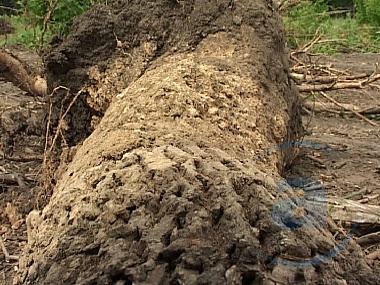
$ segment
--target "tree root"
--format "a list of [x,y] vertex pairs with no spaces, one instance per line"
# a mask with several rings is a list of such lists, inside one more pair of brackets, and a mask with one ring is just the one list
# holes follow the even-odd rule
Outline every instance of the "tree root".
[[14,55],[4,49],[0,49],[0,77],[1,77],[17,86],[22,90],[33,96],[45,96],[47,87],[46,81],[39,75]]

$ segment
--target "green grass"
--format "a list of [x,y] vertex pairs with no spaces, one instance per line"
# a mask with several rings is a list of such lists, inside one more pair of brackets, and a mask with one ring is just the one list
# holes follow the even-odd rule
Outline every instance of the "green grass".
[[[358,13],[355,17],[341,17],[333,16],[328,12],[328,6],[324,4],[324,0],[318,0],[315,2],[304,2],[288,11],[283,17],[287,32],[287,45],[292,49],[297,49],[312,41],[316,36],[321,35],[321,39],[313,45],[309,52],[316,53],[335,54],[347,52],[367,52],[380,53],[380,25],[371,25],[365,24],[364,19],[371,19],[366,22],[373,23],[377,19],[372,14],[380,9],[379,5],[373,6],[376,8],[366,8],[365,12]],[[39,47],[39,43],[42,31],[41,28],[41,23],[31,23],[31,19],[39,20],[38,16],[34,17],[13,16],[11,17],[6,17],[16,29],[14,33],[7,36],[6,42],[11,43],[20,43],[32,47]],[[53,21],[49,27],[45,42],[50,38],[52,31],[58,32],[64,29],[64,24],[62,27],[59,21]],[[67,10],[57,8],[56,17],[60,16],[59,12]],[[5,37],[0,37],[0,45],[5,44]],[[64,19],[63,23],[68,23],[72,20]],[[357,0],[360,1],[373,1],[371,0]]]
[[316,36],[321,35],[320,40],[314,44],[309,52],[318,53],[335,54],[349,52],[369,52],[376,53],[380,52],[380,28],[377,26],[371,26],[363,23],[357,17],[332,17],[326,6],[309,3],[304,3],[290,10],[284,17],[284,21],[287,31],[287,43],[290,48],[297,49],[312,41]]
[[23,44],[30,47],[37,47],[39,43],[38,42],[42,32],[40,28],[37,25],[34,29],[31,24],[32,23],[28,23],[23,17],[19,16],[4,16],[11,24],[15,28],[15,32],[11,34],[8,34],[6,38],[3,35],[0,40],[0,45],[7,43],[16,43]]

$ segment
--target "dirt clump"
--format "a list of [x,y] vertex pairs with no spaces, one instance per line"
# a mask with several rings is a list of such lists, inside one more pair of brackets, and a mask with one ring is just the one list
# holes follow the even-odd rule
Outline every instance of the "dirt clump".
[[[240,28],[244,18],[244,25],[254,26],[257,43],[251,41],[252,48],[257,49],[261,40],[268,36],[268,29],[280,19],[267,4],[260,3],[255,9],[244,10],[235,3],[228,1],[198,3],[198,1],[128,1],[120,1],[112,5],[100,6],[85,13],[74,25],[74,30],[66,40],[53,39],[51,48],[44,58],[49,86],[49,91],[60,85],[69,87],[73,95],[81,89],[83,93],[82,100],[77,100],[82,112],[72,112],[72,118],[67,120],[68,129],[64,133],[69,145],[77,143],[83,139],[102,116],[116,94],[120,93],[132,82],[140,77],[155,61],[158,56],[191,51],[195,49],[199,42],[208,35],[221,31],[239,34]],[[252,77],[270,77],[273,82],[277,82],[279,76],[283,76],[282,66],[286,66],[286,62],[278,62],[273,57],[263,69],[264,74],[256,74],[256,68],[251,69]],[[271,30],[273,41],[270,48],[277,52],[279,46],[283,45],[282,33],[283,27],[278,24],[275,29]],[[62,101],[62,96],[56,96],[55,101]],[[238,9],[242,10],[239,15],[234,12]],[[278,70],[268,66],[279,66]],[[252,57],[251,51],[245,56]],[[260,55],[264,55],[265,51],[260,51]],[[62,109],[67,108],[67,102]],[[80,118],[77,113],[82,113]]]
[[[69,88],[53,94],[53,107],[64,111],[70,106],[59,140],[77,149],[70,163],[64,162],[50,202],[41,212],[35,210],[29,217],[28,244],[21,258],[14,284],[315,284],[378,284],[380,279],[367,263],[359,247],[353,242],[323,263],[324,254],[334,247],[334,239],[328,229],[302,227],[296,230],[285,229],[274,225],[270,208],[279,198],[276,182],[293,157],[293,150],[289,148],[279,150],[264,159],[253,159],[260,152],[281,142],[301,138],[302,130],[297,91],[288,76],[288,66],[281,21],[271,1],[258,0],[226,1],[124,1],[92,9],[79,19],[72,34],[64,42],[57,39],[45,57],[49,90],[61,85]],[[272,259],[283,261],[316,260],[303,267],[291,268]]]

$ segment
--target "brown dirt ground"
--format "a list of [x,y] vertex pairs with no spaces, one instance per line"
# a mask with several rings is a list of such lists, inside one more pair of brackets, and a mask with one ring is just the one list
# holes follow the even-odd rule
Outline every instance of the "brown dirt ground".
[[[111,98],[106,94],[116,94],[147,70],[147,63],[162,53],[172,50],[193,48],[182,44],[190,39],[200,41],[203,35],[213,31],[199,31],[194,24],[194,34],[190,34],[178,41],[175,37],[151,40],[155,35],[155,26],[165,27],[166,22],[161,19],[147,24],[144,31],[148,34],[139,37],[145,38],[146,42],[142,50],[140,43],[134,43],[134,38],[128,38],[131,34],[118,35],[124,42],[128,42],[137,49],[126,48],[132,51],[133,68],[126,72],[121,67],[120,55],[111,60],[100,55],[105,54],[104,49],[115,50],[116,41],[109,32],[99,45],[102,49],[92,49],[83,54],[76,54],[63,46],[64,54],[69,57],[65,59],[57,58],[49,62],[62,62],[59,66],[49,67],[56,72],[63,73],[69,69],[76,72],[68,73],[66,77],[60,77],[60,83],[66,83],[75,78],[76,82],[92,80],[96,82],[85,90],[91,99],[87,103],[84,99],[78,107],[88,111],[79,118],[73,117],[71,121],[77,123],[75,128],[68,127],[78,132],[68,136],[68,145],[72,146],[92,132],[96,120],[102,116]],[[322,168],[314,162],[302,157],[296,161],[289,174],[310,177],[323,181],[332,195],[345,195],[359,188],[366,187],[374,194],[380,192],[378,186],[379,176],[378,172],[379,150],[377,143],[379,139],[379,128],[372,127],[358,118],[347,116],[343,118],[334,115],[319,114],[311,120],[310,133],[306,140],[327,145],[335,151],[336,155],[332,157],[322,152],[311,151],[311,154],[322,159],[326,168]],[[2,122],[2,155],[9,156],[42,155],[44,136],[43,118],[39,117],[41,109],[37,99],[28,97],[22,92],[8,83],[0,82]],[[1,232],[8,250],[11,254],[19,254],[25,242],[25,221],[25,215],[36,206],[34,193],[19,187],[2,184],[2,192],[0,196],[1,221],[2,225]],[[40,165],[38,161],[13,163],[3,157],[0,171],[18,172],[24,176],[30,190],[34,185],[33,181],[27,174],[37,174]],[[338,101],[351,103],[354,97],[356,106],[373,105],[375,100],[369,99],[359,92],[350,90],[331,93]],[[91,57],[96,57],[106,65],[111,66],[107,71],[114,73],[101,77],[96,69],[90,72],[89,79],[84,71],[78,73],[79,69],[91,65]],[[13,272],[17,269],[17,263],[0,260],[0,284],[11,284]],[[372,64],[374,58],[370,56],[345,55],[343,63],[355,69],[362,66],[362,60]],[[118,14],[131,22],[124,21],[124,28],[116,27],[116,31],[126,31],[129,25],[133,26],[133,12]],[[98,181],[93,181],[94,185],[102,184],[106,187],[112,187],[114,183],[123,183],[107,176]],[[220,127],[233,134],[241,132],[241,130],[226,120]],[[188,116],[170,108],[166,111],[169,117]],[[111,80],[119,75],[126,86],[116,86]],[[103,94],[97,90],[91,90],[95,87],[104,88],[105,98],[96,97],[95,94]],[[194,78],[204,76],[196,73],[189,76],[189,84],[195,84]],[[197,105],[189,112],[203,112],[203,105]],[[100,11],[95,17],[110,17],[107,11]],[[202,19],[206,22],[214,20],[212,10],[206,19]],[[374,97],[380,100],[377,90],[370,90]],[[83,43],[83,38],[79,39],[74,34],[72,39]],[[88,248],[90,255],[99,248]],[[210,26],[212,30],[221,23],[216,22]],[[76,68],[66,65],[71,62],[76,62]],[[342,161],[347,163],[336,170],[335,165],[341,165]],[[248,153],[248,150],[236,150],[237,153]],[[372,200],[371,203],[379,205],[379,200]],[[169,46],[162,46],[164,42],[169,42]],[[308,122],[310,118],[305,115],[304,120]],[[49,56],[59,56],[58,52]],[[222,71],[226,66],[218,66]],[[127,159],[126,163],[135,164]],[[131,204],[131,213],[135,210]],[[227,147],[220,143],[222,149]],[[121,234],[114,230],[116,236]],[[147,206],[154,208],[153,203]],[[113,217],[102,217],[109,220]],[[268,134],[270,138],[276,134]],[[80,88],[79,84],[72,87]],[[171,11],[165,13],[170,16]],[[132,156],[131,160],[138,159]],[[101,30],[105,27],[97,27]],[[177,222],[181,224],[181,218]],[[173,35],[176,31],[168,34]],[[88,105],[92,106],[90,111]],[[130,54],[124,57],[129,58]]]
[[[347,114],[343,116],[329,113],[317,113],[314,117],[304,116],[304,124],[309,126],[310,134],[304,138],[308,141],[323,144],[333,149],[335,153],[331,154],[323,151],[309,150],[304,152],[323,160],[324,166],[303,156],[298,159],[287,174],[294,176],[310,177],[317,180],[323,181],[328,193],[333,196],[342,196],[364,188],[369,189],[366,194],[354,198],[357,199],[364,198],[365,195],[380,194],[380,185],[379,162],[380,150],[378,143],[380,138],[379,127],[374,127],[352,115]],[[11,186],[2,184],[0,196],[1,220],[1,233],[10,254],[19,254],[25,244],[26,232],[25,223],[12,228],[12,222],[9,218],[6,209],[8,202],[21,215],[23,220],[29,212],[35,206],[35,198],[30,190],[22,190],[17,185]],[[0,82],[2,114],[2,119],[7,114],[4,108],[18,105],[17,112],[20,117],[14,120],[14,124],[21,124],[23,106],[33,105],[33,109],[38,111],[39,105],[37,101],[27,95],[22,91],[8,83]],[[341,103],[352,103],[363,108],[375,105],[375,101],[358,90],[342,90],[328,93]],[[27,145],[21,140],[16,139],[12,154],[17,156],[41,154],[41,132],[36,136],[24,132],[22,133],[33,141]],[[368,69],[372,67],[375,55],[345,55],[343,59],[341,57],[329,58],[329,62],[339,60],[353,70],[358,71],[357,67],[363,67],[363,62],[367,62]],[[33,175],[37,173],[40,163],[35,161],[20,163],[3,160],[1,162],[2,170],[13,172],[16,168],[18,173]],[[13,272],[17,269],[17,262],[6,263],[1,253],[2,259],[0,263],[0,284],[11,284]],[[376,88],[368,90],[376,99],[380,101],[380,93]],[[2,153],[7,151],[10,145],[7,141],[2,143]],[[371,200],[370,204],[379,205],[380,199]],[[33,180],[28,180],[28,187],[33,187]],[[377,248],[370,248],[369,253]],[[25,149],[29,146],[29,150]]]
[[[379,120],[372,120],[379,126],[373,126],[349,112],[345,111],[339,114],[329,113],[317,113],[313,118],[309,115],[304,116],[304,125],[308,127],[309,135],[305,136],[305,140],[325,145],[331,148],[334,152],[310,150],[309,154],[323,160],[323,165],[306,157],[299,159],[290,173],[314,178],[324,182],[326,188],[331,195],[345,196],[364,188],[368,190],[354,199],[360,199],[370,195],[380,194],[379,184],[380,180],[379,169],[380,165],[379,161],[380,151],[379,141],[380,135]],[[380,105],[380,85],[368,87],[364,90],[341,90],[327,92],[330,96],[340,103],[353,104],[360,110]],[[347,54],[313,60],[331,63],[340,70],[349,70],[357,73],[374,71],[376,62],[380,62],[380,56],[373,54]],[[371,200],[371,204],[380,205],[380,197]],[[331,103],[320,95],[316,95],[321,102]]]
[[[0,180],[0,233],[10,254],[19,254],[26,241],[26,231],[25,218],[27,214],[37,206],[33,189],[36,186],[37,178],[42,160],[42,156],[44,148],[44,132],[45,134],[43,103],[41,102],[42,98],[33,98],[9,82],[5,82],[0,79],[0,136],[1,140],[0,155],[0,175],[7,174],[17,175],[24,185],[20,185],[16,182],[10,184]],[[37,67],[41,65],[41,59],[37,54],[30,50],[21,46],[14,45],[6,47],[21,59],[32,66]],[[9,284],[15,265],[14,260],[9,263],[4,261],[3,255],[0,265],[0,284]]]

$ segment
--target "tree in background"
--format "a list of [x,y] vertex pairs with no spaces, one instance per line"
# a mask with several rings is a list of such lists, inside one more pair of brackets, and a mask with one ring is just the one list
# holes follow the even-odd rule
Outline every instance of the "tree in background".
[[359,21],[363,23],[369,24],[373,26],[379,26],[380,24],[380,4],[378,0],[355,0],[355,4],[358,16]]
[[[16,14],[17,11],[16,11],[19,7],[19,6],[15,0],[3,0],[2,2],[1,0],[0,11],[0,15],[5,15]],[[9,9],[6,8],[8,7]],[[2,6],[4,7],[1,7]]]

